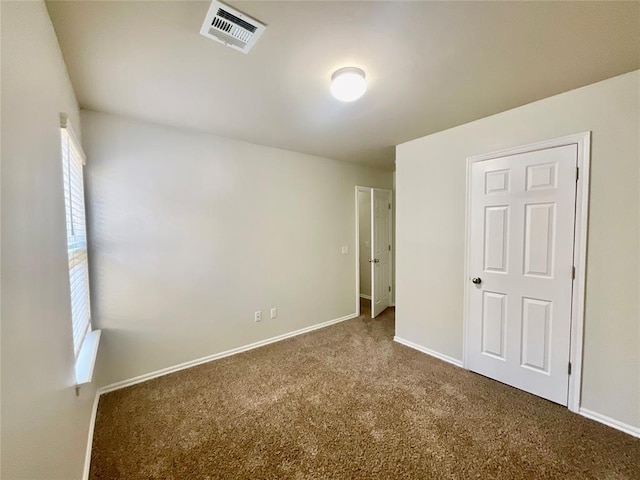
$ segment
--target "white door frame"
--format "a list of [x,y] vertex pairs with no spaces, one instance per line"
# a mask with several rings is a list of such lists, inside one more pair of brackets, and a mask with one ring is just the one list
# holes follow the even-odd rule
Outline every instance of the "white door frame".
[[468,267],[470,244],[470,230],[469,226],[471,206],[471,170],[474,163],[502,157],[570,145],[577,145],[578,178],[576,188],[574,243],[573,264],[576,268],[572,292],[570,353],[571,371],[568,388],[568,409],[578,414],[581,398],[584,322],[588,214],[589,199],[590,151],[591,131],[544,141],[467,158],[467,171],[465,227],[466,231],[465,248],[464,307],[463,320],[463,367],[468,370],[467,351],[468,342],[469,288],[470,277]]
[[[389,238],[391,246],[391,252],[394,252],[393,237],[393,217],[392,213],[393,207],[393,194],[391,190],[372,187],[361,186],[355,185],[355,265],[356,273],[356,291],[355,295],[356,311],[356,315],[360,316],[361,312],[360,305],[360,270],[359,266],[360,250],[359,226],[360,212],[358,195],[359,191],[373,193],[373,190],[380,190],[392,193],[390,197],[390,201],[392,207],[389,211]],[[390,295],[390,300],[394,298],[393,271],[393,255],[390,255],[389,266],[391,288]],[[371,200],[371,214],[373,217],[373,197]],[[373,219],[372,217],[371,229],[373,234]],[[373,277],[372,279],[372,289],[373,287]],[[373,290],[371,296],[373,300]]]
[[359,191],[367,192],[371,192],[371,187],[357,186],[355,188],[355,260],[356,282],[355,302],[356,308],[356,315],[360,316],[361,312],[360,303],[360,243],[359,227],[360,219],[359,196]]

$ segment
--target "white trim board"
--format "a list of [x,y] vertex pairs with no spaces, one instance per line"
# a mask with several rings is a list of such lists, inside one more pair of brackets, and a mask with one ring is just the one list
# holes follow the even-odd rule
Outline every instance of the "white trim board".
[[359,316],[354,313],[342,317],[300,329],[246,345],[179,364],[135,377],[108,385],[100,389],[101,394],[114,391],[172,373],[223,358],[251,350],[319,329],[338,323],[355,318]]
[[469,306],[469,286],[470,276],[468,270],[470,239],[470,192],[471,170],[473,163],[497,158],[569,145],[577,145],[577,162],[579,170],[579,177],[576,181],[575,219],[573,264],[576,270],[573,287],[571,315],[570,362],[572,366],[572,372],[569,378],[567,408],[576,414],[580,411],[584,330],[584,310],[586,290],[587,244],[589,198],[590,172],[590,153],[591,131],[575,134],[484,154],[468,157],[466,168],[465,243],[464,274],[463,327],[463,366],[467,366],[467,329]]
[[[359,317],[361,313],[360,306],[360,298],[365,298],[373,301],[373,289],[370,296],[359,294],[361,285],[360,276],[360,233],[359,222],[360,218],[359,197],[359,192],[370,193],[372,196],[374,190],[389,192],[391,206],[389,214],[390,218],[389,223],[390,232],[389,233],[389,239],[392,253],[390,257],[389,267],[391,272],[390,284],[390,300],[389,307],[395,307],[395,286],[393,281],[394,277],[395,247],[395,238],[394,233],[395,229],[394,204],[394,194],[393,190],[374,187],[370,187],[355,185],[355,248],[356,292],[356,312]],[[371,214],[373,217],[373,199],[372,197],[371,208]],[[373,288],[373,276],[371,287]],[[370,234],[373,235],[373,230]]]
[[[265,340],[195,360],[120,382],[97,389],[92,409],[88,434],[88,438],[83,476],[83,480],[88,480],[89,476],[93,437],[100,395],[113,391],[180,370],[243,352],[316,330],[358,317],[356,313],[318,324]],[[606,416],[581,408],[579,414],[585,417],[619,430],[636,437],[640,438],[640,428],[631,426]],[[394,341],[398,343],[426,354],[455,366],[463,368],[462,361],[453,358],[394,335]]]
[[640,438],[640,427],[635,427],[631,425],[619,421],[609,417],[587,409],[580,408],[578,413],[586,418],[593,420],[628,434],[635,437]]
[[101,334],[101,330],[90,330],[83,341],[75,363],[76,388],[92,382]]
[[[640,438],[640,427],[636,427],[604,415],[584,408],[579,408],[578,414],[588,419],[605,425],[635,437]],[[394,341],[403,345],[421,352],[461,368],[464,368],[462,361],[453,358],[414,343],[399,337],[395,335]]]
[[82,480],[88,480],[89,478],[93,439],[96,420],[99,398],[101,394],[100,389],[97,389],[96,392],[92,408],[92,410],[88,432],[87,445],[85,456],[85,460],[83,473]]
[[89,428],[88,438],[83,475],[83,480],[88,480],[89,476],[93,437],[99,400],[101,395],[144,382],[149,380],[216,360],[248,351],[316,330],[358,317],[358,313],[353,313],[348,315],[280,335],[222,352],[179,364],[108,385],[97,389],[92,411]]
[[427,348],[397,336],[394,336],[394,341],[410,348],[414,349],[438,359],[444,361],[453,365],[462,368],[464,363],[462,361]]
[[[358,193],[361,191],[366,193],[371,191],[372,187],[359,186],[355,186],[355,263],[356,283],[355,287],[356,291],[356,297],[355,301],[356,307],[356,312],[359,317],[361,315],[360,300],[361,295],[360,290],[361,281],[360,276],[360,248],[359,221],[360,217],[359,198]],[[369,296],[368,300],[371,300],[371,296]]]

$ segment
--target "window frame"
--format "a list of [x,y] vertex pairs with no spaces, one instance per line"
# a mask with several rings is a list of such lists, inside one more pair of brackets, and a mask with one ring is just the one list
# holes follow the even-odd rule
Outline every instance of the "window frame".
[[[67,242],[68,275],[70,288],[69,295],[71,314],[70,322],[73,352],[75,360],[76,386],[89,383],[92,379],[101,331],[93,329],[91,310],[88,245],[86,222],[86,207],[84,185],[84,167],[86,163],[86,156],[71,124],[66,114],[60,116],[60,135],[62,178],[65,214],[65,229]],[[81,219],[74,211],[73,205],[78,205],[78,200],[82,209]],[[74,229],[81,225],[81,232],[74,235]],[[74,314],[83,315],[81,320],[75,319]],[[78,338],[77,327],[83,330]],[[77,160],[80,160],[80,171],[78,172]],[[80,288],[80,297],[77,297],[77,288]],[[78,281],[77,275],[81,276]]]

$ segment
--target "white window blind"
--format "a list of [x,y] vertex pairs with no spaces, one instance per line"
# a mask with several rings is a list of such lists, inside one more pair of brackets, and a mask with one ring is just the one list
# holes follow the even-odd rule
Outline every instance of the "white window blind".
[[84,155],[69,125],[65,121],[61,130],[63,175],[66,215],[67,244],[71,305],[74,352],[77,358],[84,340],[91,328],[88,264],[83,175]]

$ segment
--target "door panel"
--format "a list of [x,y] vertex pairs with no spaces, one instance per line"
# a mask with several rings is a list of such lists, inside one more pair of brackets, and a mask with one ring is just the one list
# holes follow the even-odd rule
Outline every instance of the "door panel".
[[468,269],[470,276],[481,278],[480,284],[469,284],[468,305],[466,356],[469,369],[561,404],[567,404],[571,312],[573,251],[577,156],[577,145],[569,145],[472,163],[471,169],[469,230],[470,234]]
[[483,296],[482,325],[482,353],[504,360],[505,358],[505,336],[506,330],[505,326],[506,308],[506,295],[499,293],[484,291]]
[[548,367],[549,363],[548,357],[550,352],[549,339],[549,335],[551,327],[551,302],[547,301],[529,298],[522,298],[522,365],[547,373],[549,373]]
[[553,278],[553,255],[555,239],[554,233],[555,221],[555,203],[543,203],[541,204],[529,204],[525,205],[525,225],[524,248],[524,274],[528,275],[541,276],[549,278]]
[[376,317],[390,305],[391,283],[391,217],[390,213],[391,197],[391,191],[376,189],[372,189],[372,239],[371,246],[373,263],[371,263],[372,273],[372,317]]
[[484,270],[494,272],[507,273],[508,249],[508,222],[509,206],[493,206],[485,208],[485,235]]

